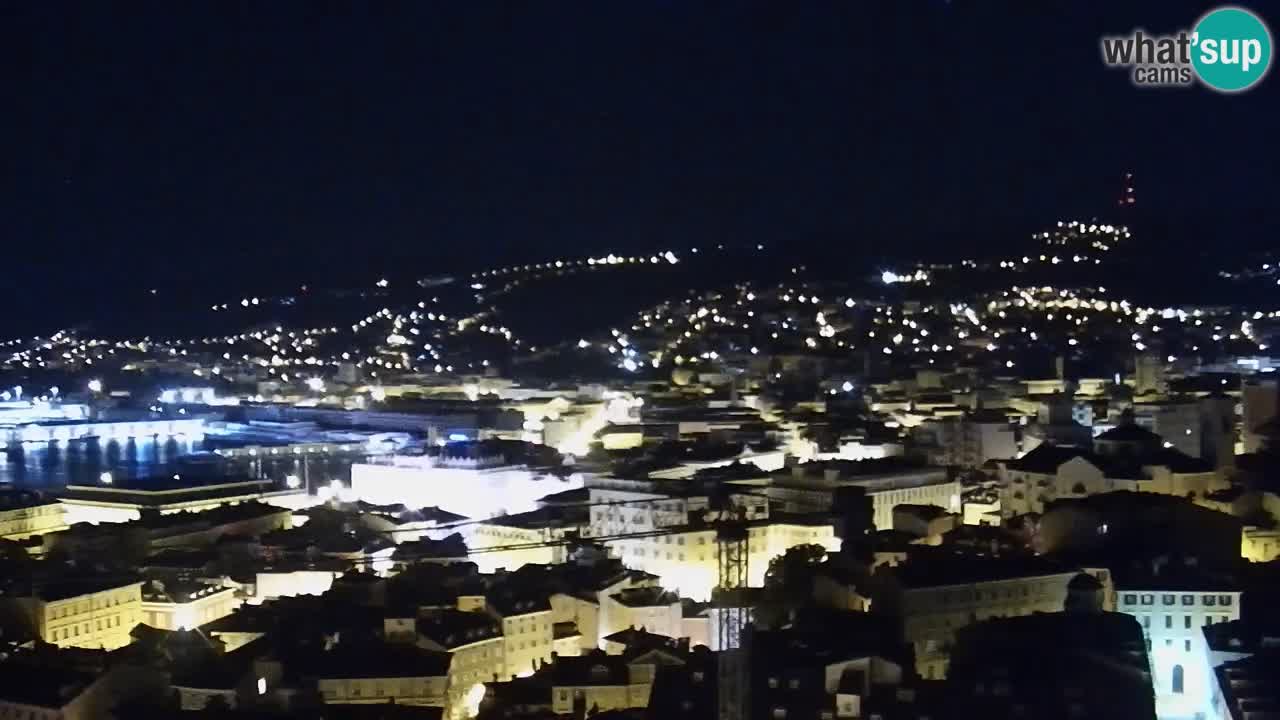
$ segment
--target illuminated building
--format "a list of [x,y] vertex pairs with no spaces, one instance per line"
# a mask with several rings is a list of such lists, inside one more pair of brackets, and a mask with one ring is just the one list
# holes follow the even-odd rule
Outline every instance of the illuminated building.
[[69,403],[52,404],[45,402],[34,402],[22,400],[0,400],[0,427],[6,429],[10,427],[44,422],[75,421],[86,420],[89,416],[89,407],[83,404]]
[[403,504],[409,507],[435,507],[472,518],[484,518],[531,511],[538,507],[538,499],[552,492],[583,487],[583,478],[577,474],[565,479],[552,478],[518,465],[455,467],[436,466],[434,459],[394,456],[385,459],[385,464],[354,463],[351,470],[352,494],[359,499],[376,505]]
[[142,509],[154,509],[162,515],[186,511],[197,512],[252,501],[259,501],[280,507],[291,508],[306,504],[307,496],[305,489],[282,490],[269,481],[241,480],[213,483],[185,482],[181,478],[170,480],[151,479],[134,483],[111,478],[108,473],[100,485],[68,485],[57,494],[66,510],[68,524],[83,523],[120,523],[138,519]]
[[152,580],[143,585],[140,621],[152,627],[164,630],[186,630],[196,628],[230,614],[242,604],[234,589],[202,582],[172,580],[166,581]]
[[326,427],[371,429],[382,432],[411,432],[425,434],[430,445],[456,440],[479,440],[492,437],[513,435],[517,437],[523,432],[523,413],[505,408],[503,403],[488,398],[470,399],[414,399],[393,397],[384,385],[380,390],[388,394],[378,410],[352,410],[279,404],[246,406],[244,413],[247,420],[272,422],[289,421],[313,422]]
[[[703,601],[710,600],[712,589],[719,585],[719,560],[721,549],[714,526],[686,526],[680,528],[670,527],[669,532],[658,535],[611,540],[608,544],[612,551],[629,566],[659,577],[662,585],[678,591],[682,596]],[[778,514],[772,518],[748,520],[747,583],[753,587],[762,587],[769,561],[796,545],[817,544],[833,551],[839,549],[840,543],[829,515],[800,515]]]
[[473,689],[483,683],[503,678],[506,672],[504,645],[500,624],[485,612],[448,609],[434,611],[426,617],[416,619],[418,647],[450,653],[451,658],[448,671],[448,699],[446,705],[450,717],[457,719],[468,717],[467,709],[472,700]]
[[954,643],[956,631],[970,623],[990,618],[1026,615],[1037,612],[1057,612],[1063,608],[1068,594],[1068,584],[1080,573],[1077,569],[1064,567],[1032,557],[1022,558],[987,557],[958,554],[942,549],[920,548],[909,551],[906,561],[895,566],[883,566],[873,575],[871,612],[897,618],[902,622],[903,639],[914,646],[917,669],[923,678],[938,679],[946,676],[950,647]]
[[7,432],[7,444],[62,442],[91,438],[102,440],[153,437],[184,437],[190,439],[200,439],[204,434],[205,421],[201,418],[177,419],[108,421],[97,422],[83,421],[44,422],[24,425],[11,428],[0,428],[0,439],[6,439],[3,434]]
[[505,670],[503,674],[504,678],[519,677],[531,674],[543,663],[550,661],[553,647],[552,608],[545,598],[541,600],[523,599],[516,600],[500,597],[488,599],[489,612],[500,620],[504,645]]
[[1213,688],[1209,713],[1205,717],[1215,720],[1229,720],[1248,719],[1258,715],[1259,708],[1275,708],[1280,706],[1280,698],[1274,678],[1280,675],[1280,653],[1273,650],[1225,662],[1213,669]]
[[1093,449],[1043,444],[1021,457],[1001,464],[1001,511],[1006,517],[1028,513],[1043,513],[1048,503],[1061,499],[1076,498],[1117,491],[1163,494],[1179,497],[1203,497],[1227,486],[1211,461],[1190,457],[1171,447],[1165,447],[1159,437],[1135,425],[1122,425],[1105,432],[1094,439]]
[[258,571],[255,575],[254,594],[245,601],[254,605],[277,598],[307,595],[323,595],[331,588],[335,580],[343,575],[350,567],[350,563],[340,560],[328,559],[324,560],[300,561],[277,564]]
[[603,562],[600,568],[587,568],[567,567],[569,574],[567,591],[554,593],[550,598],[553,624],[571,623],[579,631],[582,652],[601,648],[605,636],[622,628],[602,616],[609,608],[607,598],[625,589],[657,587],[658,577],[636,570],[626,570],[617,559]]
[[1200,629],[1207,652],[1205,673],[1209,681],[1208,705],[1200,712],[1209,720],[1232,720],[1251,717],[1246,710],[1280,707],[1280,703],[1274,678],[1280,676],[1280,630],[1272,617],[1266,616],[1249,621],[1241,620],[1207,625]]
[[85,578],[64,580],[40,584],[24,595],[10,594],[7,599],[26,621],[30,630],[44,642],[64,647],[115,649],[131,643],[130,633],[141,620],[141,581],[126,581]]
[[798,513],[829,512],[837,489],[843,487],[861,487],[872,498],[875,528],[892,529],[892,509],[900,504],[926,504],[939,506],[950,512],[961,512],[959,481],[949,480],[945,468],[924,465],[902,458],[890,457],[885,459],[854,461],[831,461],[799,463],[769,477],[768,484],[757,490],[768,496],[774,507],[786,512]]
[[[711,508],[710,494],[687,483],[651,479],[641,480],[607,477],[592,477],[588,483],[589,501],[591,506],[590,534],[596,537],[640,533],[664,528],[685,526],[693,519],[701,519]],[[753,519],[768,517],[767,500],[753,493],[752,488],[743,488],[740,493],[729,490],[728,501],[736,507],[742,508],[744,518]],[[746,470],[748,476],[764,478],[765,475]]]
[[980,411],[953,418],[936,421],[928,421],[913,429],[913,436],[918,439],[927,438],[927,450],[931,464],[943,466],[951,465],[972,468],[980,467],[989,460],[1015,457],[1019,451],[1015,430],[1007,415],[994,411]]
[[683,610],[679,596],[660,587],[639,587],[620,590],[602,599],[600,604],[599,645],[604,646],[604,638],[615,633],[632,628],[642,628],[652,633],[674,637],[681,637]]
[[74,555],[114,554],[119,557],[129,553],[141,556],[167,548],[190,548],[211,547],[222,538],[232,536],[252,537],[275,530],[293,526],[292,511],[256,502],[247,502],[202,511],[164,514],[148,514],[131,522],[99,525],[77,524],[63,531],[43,536],[44,551],[64,551]]
[[553,626],[552,652],[561,657],[576,656],[581,654],[583,637],[575,623],[569,622],[555,622]]
[[1166,563],[1157,563],[1149,575],[1139,578],[1118,577],[1116,583],[1117,609],[1136,618],[1143,629],[1156,695],[1157,708],[1161,717],[1192,716],[1208,707],[1213,685],[1205,639],[1206,627],[1239,619],[1241,593],[1230,583],[1215,580],[1188,567],[1176,567]]
[[62,504],[56,500],[33,491],[12,489],[0,490],[0,539],[19,540],[34,536],[65,529],[67,525],[65,518],[65,510]]
[[381,506],[362,503],[357,503],[358,512],[351,518],[364,527],[379,534],[396,544],[419,541],[425,537],[430,538],[438,528],[468,520],[464,516],[442,510],[438,507],[408,508],[401,504]]
[[469,550],[469,557],[484,572],[490,572],[499,568],[513,570],[528,564],[552,564],[565,561],[565,549],[561,541],[565,536],[579,533],[586,524],[587,512],[585,508],[567,507],[547,507],[520,514],[495,517],[487,521],[471,524],[463,528]]
[[1243,528],[1241,554],[1242,558],[1254,562],[1269,562],[1280,557],[1280,529],[1272,528],[1265,528],[1248,525]]

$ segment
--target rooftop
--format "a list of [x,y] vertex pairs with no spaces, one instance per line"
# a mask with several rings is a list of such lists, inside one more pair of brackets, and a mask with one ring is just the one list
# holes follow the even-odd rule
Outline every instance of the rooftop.
[[1163,442],[1160,436],[1135,424],[1120,424],[1098,435],[1096,439],[1112,442],[1135,443],[1145,445],[1158,445]]
[[87,689],[95,680],[94,675],[67,669],[58,669],[47,667],[30,667],[13,662],[0,664],[0,673],[5,681],[0,686],[0,701],[53,709],[62,709]]
[[145,583],[142,588],[142,598],[144,602],[155,602],[186,603],[223,592],[230,593],[233,589],[215,584],[193,580],[173,579],[151,580]]
[[0,512],[52,505],[60,505],[59,501],[40,492],[32,490],[12,488],[0,489]]
[[893,574],[906,590],[985,582],[992,582],[1022,578],[1076,573],[1078,568],[1030,555],[983,556],[968,552],[958,552],[944,547],[912,546],[907,550],[907,561],[885,571]]
[[456,610],[440,610],[417,620],[417,629],[420,634],[434,641],[446,649],[452,649],[501,636],[501,630],[492,617],[480,612],[467,612]]
[[365,646],[356,646],[343,643],[328,652],[319,653],[315,658],[312,672],[318,679],[430,677],[440,677],[447,676],[452,657],[449,653],[421,649],[414,646],[389,643]]
[[124,588],[141,583],[141,578],[133,577],[84,575],[86,576],[66,577],[40,583],[32,588],[31,594],[47,602],[59,601],[75,597]]
[[1228,709],[1228,716],[1234,718],[1272,718],[1280,716],[1280,685],[1274,681],[1280,674],[1280,649],[1272,648],[1249,657],[1226,662],[1214,669],[1223,692],[1223,699]]
[[679,602],[679,596],[674,593],[665,590],[659,587],[646,587],[642,588],[631,588],[622,590],[609,596],[614,600],[623,605],[630,607],[648,607],[673,604]]

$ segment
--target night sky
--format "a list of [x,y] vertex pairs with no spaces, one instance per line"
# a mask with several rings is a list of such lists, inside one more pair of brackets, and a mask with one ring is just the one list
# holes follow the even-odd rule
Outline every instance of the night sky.
[[[1214,3],[929,1],[720,3],[682,2],[144,2],[84,4],[34,1],[0,3],[3,94],[0,208],[10,317],[61,319],[78,304],[147,288],[260,288],[288,282],[361,283],[385,270],[422,275],[508,260],[719,242],[847,246],[850,254],[935,254],[1008,242],[1052,220],[1109,212],[1126,169],[1138,174],[1138,214],[1177,243],[1274,245],[1280,166],[1275,138],[1280,83],[1274,72],[1250,93],[1228,97],[1200,89],[1139,89],[1100,61],[1099,35],[1184,29]],[[1275,29],[1280,15],[1256,4]]]

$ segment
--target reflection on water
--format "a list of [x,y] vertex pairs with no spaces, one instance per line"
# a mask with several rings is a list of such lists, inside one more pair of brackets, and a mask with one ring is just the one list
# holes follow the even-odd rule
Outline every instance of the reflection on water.
[[71,484],[98,484],[101,473],[110,472],[115,479],[160,478],[180,473],[185,477],[240,477],[267,478],[283,483],[288,476],[295,475],[313,488],[336,479],[349,484],[351,461],[363,461],[362,457],[351,458],[289,457],[267,460],[229,459],[203,453],[212,449],[205,439],[145,438],[101,441],[96,438],[69,442],[33,443],[9,449],[6,462],[0,463],[0,484],[34,488],[56,488]]
[[38,488],[53,488],[71,484],[97,484],[102,472],[111,472],[115,478],[156,477],[175,473],[174,461],[180,456],[203,449],[201,440],[163,438],[152,438],[100,441],[96,439],[66,442],[34,443],[9,450],[7,462],[0,467],[0,481],[18,486]]

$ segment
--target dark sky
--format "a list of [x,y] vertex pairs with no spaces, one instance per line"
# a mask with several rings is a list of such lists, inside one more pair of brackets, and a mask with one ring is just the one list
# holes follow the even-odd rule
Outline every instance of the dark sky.
[[1280,171],[1275,139],[1280,80],[1274,73],[1252,92],[1228,97],[1201,90],[1141,90],[1101,64],[1097,38],[1142,27],[1163,33],[1186,27],[1213,3],[1182,2],[895,0],[872,2],[372,2],[27,2],[0,3],[0,74],[6,100],[0,120],[0,219],[10,299],[25,314],[50,313],[49,295],[69,302],[156,285],[261,287],[272,275],[323,282],[382,270],[428,274],[468,263],[716,242],[847,245],[854,252],[938,252],[993,242],[1053,220],[1106,210],[1124,170],[1136,171],[1141,213],[1168,228],[1194,227],[1223,243],[1266,243],[1273,237]]

